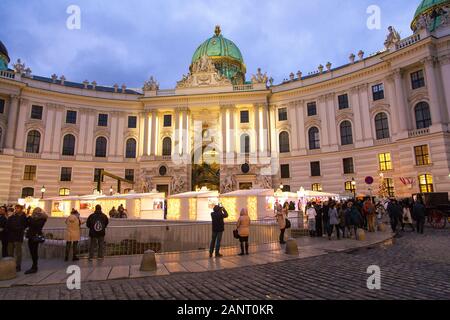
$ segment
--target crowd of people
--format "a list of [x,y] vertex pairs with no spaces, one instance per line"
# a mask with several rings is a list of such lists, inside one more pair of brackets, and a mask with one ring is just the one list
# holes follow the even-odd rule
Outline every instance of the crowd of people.
[[[29,208],[25,210],[24,206],[18,204],[14,206],[0,206],[0,226],[1,254],[2,258],[14,258],[16,263],[16,272],[21,272],[23,251],[23,244],[26,239],[32,262],[31,268],[24,272],[27,274],[33,274],[38,272],[39,249],[39,245],[46,241],[43,230],[49,216],[39,207],[33,209]],[[77,210],[73,209],[65,221],[66,226],[65,239],[66,243],[65,252],[65,261],[68,261],[70,252],[72,251],[72,261],[78,261],[78,246],[81,239],[81,227],[84,223],[89,230],[90,245],[89,246],[89,260],[93,260],[95,251],[99,259],[104,259],[104,239],[109,221],[108,217],[103,213],[100,205],[97,205],[94,212],[90,215],[86,221],[82,220]]]
[[128,213],[127,211],[121,203],[117,210],[114,206],[109,212],[109,216],[110,218],[121,219],[127,219],[128,217]]

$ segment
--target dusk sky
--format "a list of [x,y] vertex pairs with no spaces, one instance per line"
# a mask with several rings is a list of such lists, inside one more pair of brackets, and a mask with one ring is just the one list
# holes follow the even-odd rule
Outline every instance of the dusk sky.
[[[194,51],[205,40],[213,35],[215,24],[221,25],[223,35],[234,42],[241,49],[247,69],[247,80],[260,67],[279,83],[291,73],[300,70],[305,74],[317,70],[317,65],[332,62],[334,67],[347,63],[349,54],[356,53],[361,49],[369,54],[382,49],[389,25],[393,25],[404,38],[411,34],[410,24],[419,0],[233,0],[163,0],[78,0],[0,0],[0,39],[8,49],[12,62],[20,58],[32,69],[33,74],[48,77],[54,73],[59,76],[63,74],[70,81],[96,80],[101,85],[125,84],[130,88],[142,88],[143,82],[153,75],[160,83],[162,88],[174,88],[177,82],[188,70]],[[81,7],[81,30],[70,30],[66,27],[67,7],[72,4]],[[369,15],[365,12],[370,5],[378,5],[381,9],[381,30],[369,30],[366,24]]]

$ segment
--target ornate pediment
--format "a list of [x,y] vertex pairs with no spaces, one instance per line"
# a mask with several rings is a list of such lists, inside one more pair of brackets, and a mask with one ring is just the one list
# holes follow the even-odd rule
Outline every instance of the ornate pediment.
[[200,87],[211,86],[225,86],[232,85],[232,82],[227,78],[221,75],[216,68],[212,60],[205,55],[192,65],[192,71],[188,75],[184,75],[181,81],[177,82],[177,89],[184,88]]

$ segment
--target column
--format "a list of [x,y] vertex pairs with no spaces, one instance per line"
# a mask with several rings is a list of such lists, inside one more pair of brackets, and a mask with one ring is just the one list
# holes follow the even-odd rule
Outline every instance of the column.
[[[119,157],[124,157],[125,141],[124,142],[125,136],[124,137],[125,125],[125,121],[127,118],[127,114],[120,112],[119,115],[118,119],[117,136],[117,142],[116,155]],[[114,132],[112,129],[112,134],[114,134]]]
[[435,62],[435,58],[428,58],[423,61],[425,68],[425,73],[427,85],[428,92],[430,101],[430,105],[431,117],[433,125],[442,123],[442,116],[441,112],[439,95],[438,90],[438,85],[436,77]]
[[150,118],[148,113],[147,112],[143,112],[141,113],[140,114],[140,133],[142,144],[141,142],[139,148],[141,156],[145,157],[149,156],[149,134],[150,136],[149,128],[150,124],[149,122]]
[[80,111],[79,109],[79,118],[80,128],[78,140],[77,142],[78,146],[77,151],[77,155],[86,155],[86,152],[87,153],[85,149],[86,145],[86,139],[88,120],[88,114],[85,109],[81,109]]
[[358,87],[354,87],[350,89],[351,101],[351,105],[353,110],[354,118],[354,129],[355,134],[354,141],[355,145],[362,142],[363,138],[362,126],[361,109],[360,103],[359,100],[359,92]]
[[447,88],[450,88],[450,55],[448,55],[443,57],[439,60],[441,71],[441,76],[442,86],[445,98],[446,103],[446,107],[447,123],[449,123],[450,125],[450,90]]
[[[43,153],[46,154],[51,153],[53,136],[54,135],[53,131],[54,121],[55,123],[56,106],[52,104],[47,104],[46,107],[46,112],[45,129],[44,140],[43,149]],[[56,137],[56,138],[61,139],[63,138],[59,133]]]
[[64,106],[58,105],[55,110],[55,115],[53,137],[53,144],[52,142],[53,148],[52,153],[56,154],[60,154],[62,149],[61,148],[62,139],[61,138],[61,134],[62,124],[63,120]]
[[251,151],[254,151],[256,157],[258,157],[259,152],[261,151],[260,144],[260,108],[258,104],[255,104],[253,113],[254,117],[254,133],[255,131],[253,146],[254,144],[254,149]]
[[173,153],[178,159],[178,156],[182,154],[182,128],[183,124],[181,123],[182,119],[182,115],[183,111],[182,112],[179,108],[175,110],[175,115],[174,119],[175,123],[175,128],[173,136],[174,145],[174,149]]
[[156,117],[157,119],[157,114],[156,110],[152,110],[151,114],[150,133],[150,156],[155,156],[156,154],[155,149],[156,151],[156,141],[158,137],[157,133],[157,129],[156,124],[157,124]]
[[261,108],[262,114],[262,136],[260,137],[262,145],[261,152],[263,152],[263,156],[266,157],[268,152],[266,151],[270,150],[269,143],[269,125],[268,121],[269,115],[268,105],[267,104],[263,104]]
[[289,103],[287,110],[288,110],[288,118],[290,126],[291,132],[290,138],[291,142],[291,152],[293,153],[297,153],[299,149],[298,142],[298,135],[296,119],[296,108],[297,106],[295,102],[291,102],[293,103]]
[[[396,104],[395,90],[394,83],[394,79],[393,75],[391,75],[386,78],[386,91],[387,97],[391,112],[390,111],[389,126],[390,131],[392,138],[397,137],[397,136],[400,131],[400,125],[399,118],[398,107]],[[374,119],[375,118],[371,118],[372,123]]]
[[5,145],[5,149],[9,149],[9,150],[12,154],[14,147],[15,139],[16,135],[17,121],[19,109],[19,105],[20,97],[16,95],[11,95],[10,98],[10,102],[8,112],[8,122],[6,132]]
[[92,110],[88,110],[87,112],[88,118],[87,137],[86,152],[86,156],[95,156],[95,152],[94,143],[95,143],[94,138],[95,140],[94,134],[95,126],[97,118],[97,114],[96,112]]
[[222,158],[223,162],[225,162],[227,151],[227,110],[225,106],[221,106],[220,109],[220,119],[221,133],[222,151],[221,149]]
[[304,102],[305,101],[299,101],[297,102],[296,115],[296,121],[297,131],[299,138],[299,150],[301,154],[306,154],[307,145],[306,144],[305,120]]
[[318,111],[321,121],[321,145],[322,149],[327,148],[329,145],[329,139],[328,116],[328,112],[326,102],[326,96],[320,96],[318,100],[319,104],[318,107]]
[[362,119],[363,123],[363,136],[365,141],[369,139],[368,143],[372,142],[373,140],[372,129],[372,125],[373,121],[371,121],[370,113],[369,100],[368,90],[368,86],[369,85],[366,84],[359,86],[359,91],[361,114]]
[[25,99],[21,98],[19,103],[19,107],[18,124],[22,124],[17,126],[15,144],[15,148],[16,150],[25,151],[24,147],[25,145],[25,127],[22,125],[27,121],[27,117],[29,109],[29,101]]
[[117,133],[116,131],[118,127],[118,114],[117,112],[113,112],[109,115],[111,115],[111,121],[110,128],[114,128],[114,130],[110,129],[109,150],[109,156],[111,157],[116,155],[117,153],[116,148],[117,150]]
[[406,102],[404,93],[402,72],[399,68],[393,72],[394,79],[396,99],[396,103],[399,123],[400,132],[404,132],[408,131],[408,124],[407,119],[409,112],[408,108],[406,106]]
[[327,110],[328,116],[329,138],[330,146],[336,150],[337,151],[338,144],[337,131],[336,115],[334,99],[335,99],[335,95],[333,94],[329,94],[326,96]]
[[275,105],[271,105],[269,109],[270,109],[270,129],[271,131],[270,136],[271,156],[273,157],[277,157],[279,150],[277,144],[277,127],[276,112],[277,106]]
[[182,133],[182,154],[185,155],[186,159],[186,164],[190,163],[191,149],[190,128],[190,122],[189,111],[187,107],[183,112],[182,118],[183,122]]
[[233,161],[234,159],[234,155],[236,151],[236,110],[235,106],[231,106],[228,110],[229,110],[229,133],[230,141],[229,145],[230,149],[229,151],[232,155]]

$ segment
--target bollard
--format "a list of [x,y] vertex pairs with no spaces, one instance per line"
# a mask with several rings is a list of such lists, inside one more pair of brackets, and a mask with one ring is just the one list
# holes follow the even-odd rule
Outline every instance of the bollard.
[[358,229],[357,232],[357,240],[360,241],[365,241],[366,239],[366,235],[364,229]]
[[298,247],[297,242],[295,239],[288,239],[286,245],[286,254],[291,255],[299,255]]
[[145,252],[143,256],[140,268],[140,271],[146,271],[150,272],[153,271],[157,271],[157,266],[155,252],[151,250],[149,250]]
[[0,281],[9,280],[16,278],[16,263],[14,258],[4,258],[0,260]]

